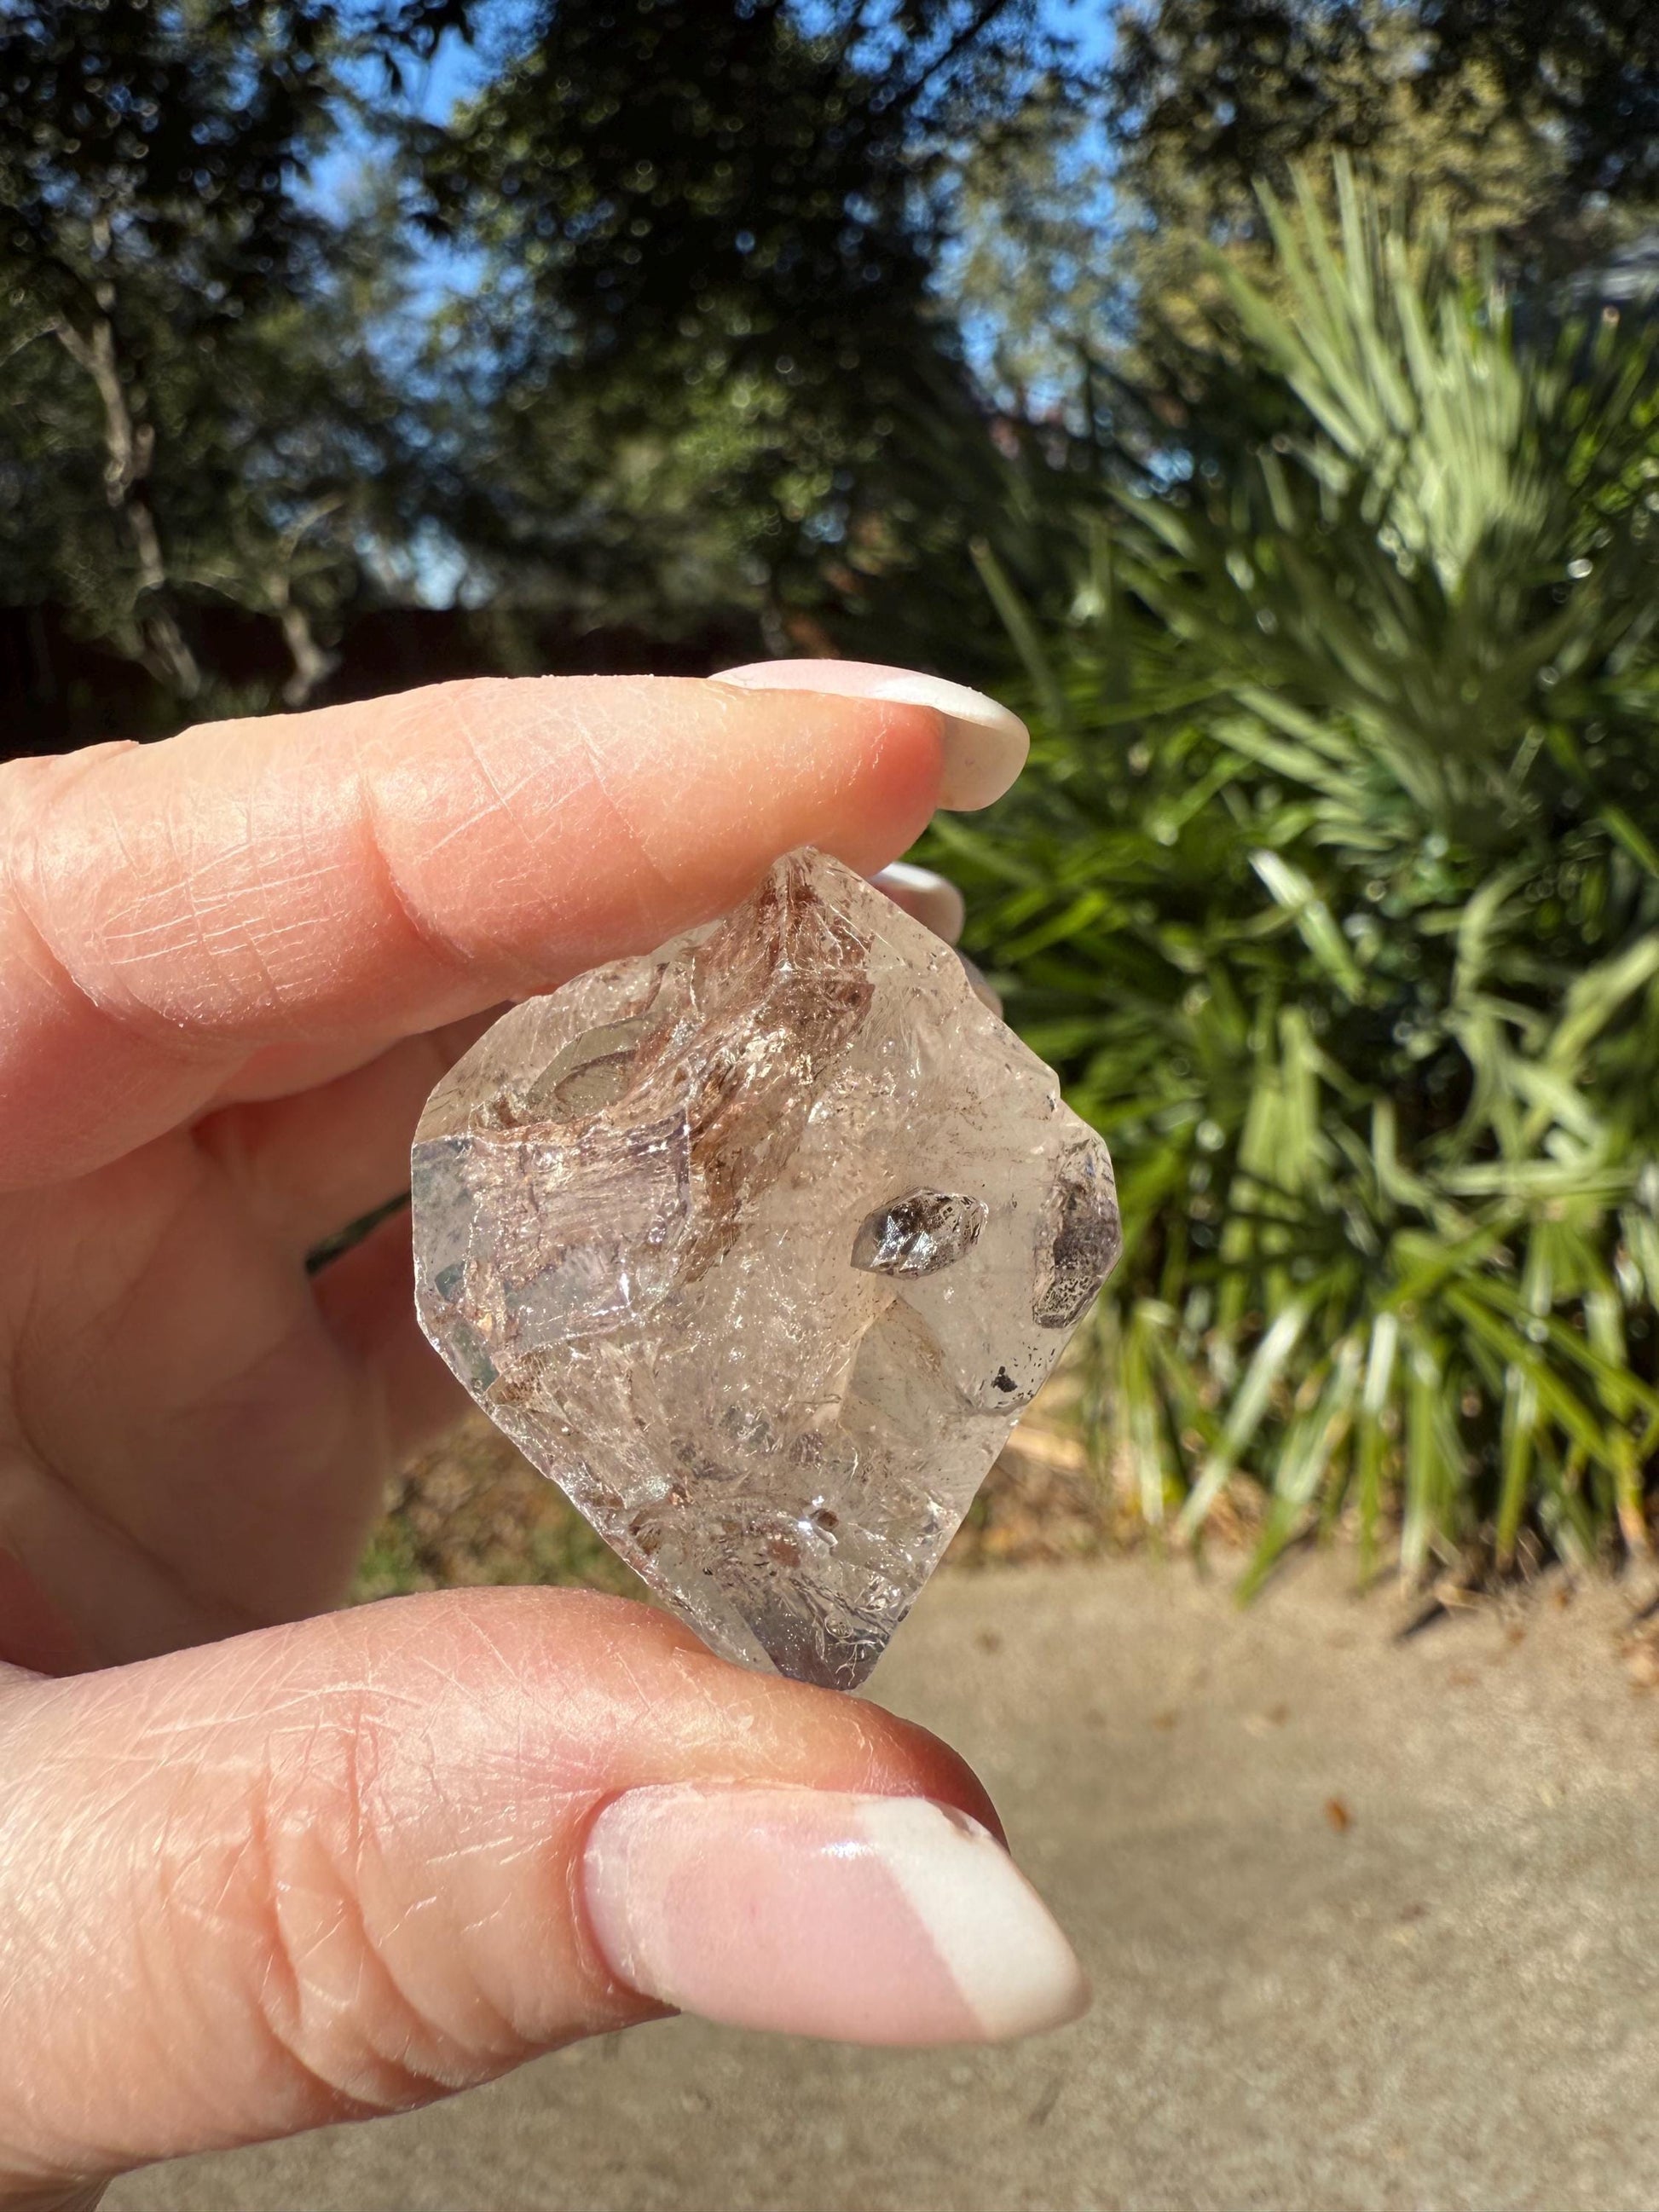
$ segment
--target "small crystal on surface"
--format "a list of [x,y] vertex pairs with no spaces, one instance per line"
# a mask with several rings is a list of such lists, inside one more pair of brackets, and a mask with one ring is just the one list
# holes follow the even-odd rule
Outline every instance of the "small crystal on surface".
[[427,1104],[413,1150],[416,1296],[422,1326],[479,1403],[642,1577],[726,1656],[817,1683],[851,1689],[866,1677],[943,1552],[997,1453],[1116,1259],[1121,1237],[1110,1162],[1103,1141],[1060,1101],[1054,1077],[974,994],[955,953],[855,874],[822,854],[788,854],[728,919],[598,969],[510,1012],[443,1078]]

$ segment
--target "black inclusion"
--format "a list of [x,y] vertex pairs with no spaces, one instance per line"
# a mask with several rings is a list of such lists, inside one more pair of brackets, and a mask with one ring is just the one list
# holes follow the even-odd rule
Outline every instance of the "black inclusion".
[[878,1274],[910,1278],[929,1275],[955,1263],[976,1243],[989,1211],[982,1200],[965,1194],[922,1189],[904,1194],[872,1211],[860,1224],[850,1257],[854,1268]]

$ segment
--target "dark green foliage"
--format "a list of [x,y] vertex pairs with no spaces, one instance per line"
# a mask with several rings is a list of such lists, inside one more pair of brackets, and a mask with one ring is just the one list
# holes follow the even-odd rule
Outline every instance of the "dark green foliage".
[[1580,190],[1650,201],[1659,186],[1659,15],[1648,0],[1422,0],[1422,17],[1431,37],[1434,71],[1442,77],[1474,59],[1492,68],[1510,101],[1540,100],[1565,137],[1573,181]]
[[131,264],[172,274],[177,310],[198,325],[235,314],[289,276],[314,242],[317,227],[294,195],[293,164],[321,129],[327,52],[337,12],[328,0],[268,0],[257,9],[222,4],[195,9],[141,0],[25,0],[0,17],[0,283],[26,289],[35,311],[89,321],[104,278]]
[[[408,528],[406,404],[374,360],[370,342],[386,238],[323,221],[302,189],[309,164],[337,136],[347,67],[418,46],[443,21],[444,6],[342,7],[332,1],[29,0],[0,15],[0,483],[16,495],[0,509],[0,574],[15,599],[56,599],[89,635],[144,664],[179,711],[211,683],[192,641],[191,605],[216,598],[270,617],[288,644],[290,702],[303,699],[328,669],[324,632],[361,579],[362,552],[377,518]],[[220,712],[270,704],[269,691],[240,699],[220,689],[210,702]]]
[[[314,254],[319,227],[295,194],[295,169],[326,122],[326,50],[334,14],[325,0],[269,0],[258,9],[221,4],[202,10],[144,0],[27,0],[0,20],[0,335],[8,352],[44,344],[82,388],[51,408],[45,461],[77,415],[95,409],[106,526],[88,531],[84,507],[52,501],[29,530],[49,539],[53,516],[76,544],[58,564],[74,580],[68,595],[92,622],[188,698],[201,689],[201,672],[181,626],[166,534],[157,518],[152,485],[164,354],[191,362],[226,330],[293,284]],[[20,472],[43,461],[34,423],[14,410],[11,423]]]
[[1214,246],[1248,258],[1264,280],[1271,267],[1255,187],[1262,182],[1283,192],[1297,163],[1325,175],[1334,155],[1361,161],[1391,201],[1443,222],[1468,268],[1486,242],[1497,242],[1511,271],[1547,282],[1585,267],[1653,220],[1659,200],[1655,126],[1659,107],[1659,20],[1644,0],[1557,7],[1543,0],[1153,0],[1115,8],[1116,36],[1107,74],[1107,100],[1127,224],[1124,260],[1145,305],[1166,325],[1213,307],[1218,291],[1202,258]]
[[1565,146],[1564,183],[1568,191],[1650,202],[1659,181],[1659,16],[1647,0],[1154,0],[1115,9],[1115,35],[1108,74],[1114,119],[1135,158],[1166,146],[1196,167],[1225,173],[1247,188],[1256,179],[1282,179],[1285,163],[1321,150],[1373,151],[1397,122],[1384,100],[1355,100],[1356,89],[1382,85],[1403,64],[1424,110],[1468,104],[1480,79],[1486,80],[1510,113],[1547,116]]
[[[1148,1523],[1193,1535],[1240,1469],[1266,1493],[1259,1571],[1304,1529],[1350,1513],[1369,1549],[1397,1512],[1404,1567],[1512,1562],[1542,1542],[1577,1559],[1647,1542],[1644,1499],[1659,1425],[1659,407],[1649,342],[1608,325],[1525,358],[1498,287],[1455,282],[1443,255],[1384,235],[1375,206],[1343,179],[1341,235],[1332,242],[1310,196],[1297,220],[1271,210],[1285,308],[1236,283],[1239,367],[1187,355],[1161,410],[1192,424],[1194,468],[1069,508],[1078,562],[1070,614],[1022,633],[1039,721],[1038,773],[991,828],[945,823],[936,845],[975,893],[972,949],[1012,980],[1012,1013],[1113,1143],[1123,1183],[1128,1252],[1100,1334],[1111,1450]],[[1003,566],[988,562],[992,586],[1018,623],[1023,605]]]
[[532,32],[481,98],[431,143],[426,164],[434,215],[514,246],[515,276],[548,320],[539,343],[599,361],[710,344],[734,362],[787,356],[794,376],[812,382],[857,375],[866,350],[915,345],[930,319],[923,301],[936,239],[925,189],[951,127],[981,128],[1013,99],[1036,64],[1031,0],[914,0],[898,10],[850,0],[811,13],[769,0],[549,0]]
[[1161,0],[1153,7],[1118,9],[1109,76],[1115,118],[1137,152],[1152,146],[1176,145],[1194,168],[1223,171],[1243,186],[1281,172],[1285,162],[1334,141],[1358,151],[1378,120],[1345,95],[1350,73],[1370,76],[1379,9],[1358,0]]
[[939,184],[966,134],[986,134],[1012,117],[1050,47],[1030,0],[918,0],[898,9],[854,0],[811,11],[780,0],[546,0],[481,96],[424,145],[428,222],[483,249],[491,271],[480,299],[450,323],[447,362],[468,380],[470,419],[457,447],[489,512],[475,501],[464,528],[487,562],[540,569],[543,588],[675,611],[699,559],[728,595],[762,605],[781,647],[797,613],[817,621],[951,532],[955,493],[921,462],[915,430],[943,410],[958,432],[978,413],[953,319],[933,292],[942,218]]

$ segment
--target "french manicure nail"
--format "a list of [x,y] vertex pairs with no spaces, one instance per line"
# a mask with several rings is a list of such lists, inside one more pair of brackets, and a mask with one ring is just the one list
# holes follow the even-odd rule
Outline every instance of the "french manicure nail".
[[731,2025],[878,2045],[999,2041],[1062,2025],[1085,2009],[1088,1986],[1073,1951],[1039,1898],[988,1831],[964,1814],[927,1800],[824,1792],[798,1787],[692,1785],[638,1788],[613,1801],[595,1822],[582,1862],[590,1924],[611,1970],[630,1988],[679,2008]]
[[947,944],[954,945],[960,935],[966,915],[963,895],[955,884],[931,870],[910,863],[895,862],[877,872],[870,880],[892,900]]
[[[947,944],[955,946],[966,917],[962,894],[948,879],[914,864],[896,861],[873,876],[872,882]],[[1002,1000],[976,963],[958,950],[956,955],[975,994],[988,1009],[1000,1018],[1004,1012]]]
[[720,673],[714,680],[745,688],[794,690],[847,697],[867,697],[933,708],[945,718],[944,763],[939,805],[949,811],[967,811],[986,806],[1007,791],[1022,769],[1029,751],[1029,735],[1024,722],[1007,708],[976,690],[932,676],[881,665],[832,659],[782,659],[749,665]]
[[981,969],[967,956],[958,951],[957,956],[971,989],[982,1004],[1000,1019],[1005,1007],[1000,994],[990,983]]

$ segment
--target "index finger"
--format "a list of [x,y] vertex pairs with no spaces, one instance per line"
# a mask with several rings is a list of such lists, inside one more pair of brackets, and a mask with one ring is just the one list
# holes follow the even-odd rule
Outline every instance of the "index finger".
[[938,710],[912,702],[670,679],[580,678],[465,682],[304,714],[199,726],[162,744],[13,763],[0,778],[0,1188],[87,1170],[237,1092],[239,1075],[272,1050],[364,1059],[392,1041],[553,985],[599,960],[643,949],[735,903],[781,851],[810,842],[868,872],[906,848],[936,805],[950,724]]

